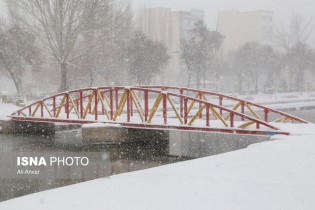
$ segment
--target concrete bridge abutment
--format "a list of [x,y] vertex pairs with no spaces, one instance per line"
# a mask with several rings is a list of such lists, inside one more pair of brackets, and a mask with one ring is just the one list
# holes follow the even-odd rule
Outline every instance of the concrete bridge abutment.
[[104,124],[99,126],[87,125],[82,127],[82,131],[83,143],[88,144],[96,144],[100,143],[109,144],[113,144],[126,143],[138,141],[146,141],[146,140],[150,141],[159,140],[165,138],[166,131],[160,130],[144,129],[123,127],[119,125],[108,125]]
[[17,121],[12,120],[8,119],[9,120],[0,120],[1,133],[6,134],[17,134],[22,133],[34,135],[47,135],[47,136],[56,134],[55,133],[55,125],[54,123],[40,122]]

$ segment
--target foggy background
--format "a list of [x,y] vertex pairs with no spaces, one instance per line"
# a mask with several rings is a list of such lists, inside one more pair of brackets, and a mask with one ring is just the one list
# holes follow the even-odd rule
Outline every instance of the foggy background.
[[311,0],[208,0],[169,0],[131,0],[132,5],[135,12],[141,8],[145,5],[148,7],[168,7],[174,10],[181,10],[200,9],[205,11],[205,22],[208,23],[211,29],[214,30],[216,26],[217,17],[219,11],[235,9],[242,11],[249,10],[257,10],[261,9],[274,11],[275,17],[276,22],[288,24],[288,17],[292,14],[297,12],[302,13],[309,16],[313,16],[315,14],[314,10],[315,2]]
[[[0,58],[0,95],[12,95],[30,98],[38,98],[62,91],[92,86],[125,85],[139,85],[156,84],[200,88],[208,90],[228,93],[232,95],[261,94],[274,94],[278,92],[307,92],[315,90],[315,39],[314,2],[310,0],[291,1],[281,0],[276,1],[268,0],[227,0],[223,1],[189,0],[112,0],[96,1],[100,9],[89,8],[89,0],[84,1],[77,12],[83,23],[76,22],[78,28],[68,30],[67,19],[70,13],[66,13],[65,18],[58,16],[58,8],[63,9],[64,5],[55,0],[48,1],[57,8],[53,17],[48,16],[48,22],[43,25],[38,15],[34,1],[18,0],[0,0],[2,22]],[[53,26],[61,19],[65,21],[62,25]],[[64,4],[73,4],[72,0],[63,0]],[[45,8],[45,0],[40,2]],[[73,30],[75,37],[71,36]]]

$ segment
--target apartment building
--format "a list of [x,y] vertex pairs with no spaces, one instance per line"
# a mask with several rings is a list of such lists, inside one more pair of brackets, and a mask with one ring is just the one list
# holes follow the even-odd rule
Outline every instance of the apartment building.
[[186,70],[181,64],[180,56],[181,46],[181,40],[188,37],[190,32],[193,28],[196,22],[204,19],[204,12],[200,10],[180,11],[173,11],[169,8],[158,7],[156,8],[149,8],[141,9],[136,19],[136,25],[138,29],[142,31],[149,37],[154,40],[160,41],[167,48],[170,59],[168,66],[166,67],[165,74],[160,78],[160,82],[169,85],[181,85],[185,84],[186,80]]
[[223,51],[225,54],[231,51],[237,50],[240,46],[247,42],[256,41],[262,44],[274,45],[274,20],[272,11],[260,10],[241,12],[237,10],[231,10],[219,12],[217,23],[217,31],[225,36],[225,40],[223,44]]

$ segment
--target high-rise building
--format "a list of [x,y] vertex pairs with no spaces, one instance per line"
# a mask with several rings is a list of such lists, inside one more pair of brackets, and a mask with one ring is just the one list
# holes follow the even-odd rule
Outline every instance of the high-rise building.
[[223,45],[223,52],[227,53],[232,50],[232,51],[238,49],[242,45],[247,42],[256,41],[262,44],[273,45],[274,43],[273,12],[264,10],[256,10],[252,11],[240,12],[236,10],[230,10],[228,11],[223,11],[219,13],[217,24],[217,31],[224,35],[225,39]]
[[163,77],[161,82],[170,85],[183,85],[185,80],[183,76],[184,75],[183,71],[185,71],[181,66],[180,54],[181,46],[181,41],[189,35],[189,33],[193,28],[196,22],[204,19],[204,12],[199,10],[183,11],[171,11],[171,9],[158,7],[159,8],[149,8],[140,10],[138,17],[137,15],[136,24],[137,28],[150,38],[154,40],[157,40],[164,44],[168,51],[170,58],[169,63],[166,69],[164,79]]
[[171,43],[172,25],[171,27],[172,21],[172,14],[171,9],[167,8],[157,7],[159,8],[154,8],[142,9],[137,17],[137,19],[136,23],[137,29],[141,30],[144,34],[154,40],[160,41],[166,47],[170,45]]

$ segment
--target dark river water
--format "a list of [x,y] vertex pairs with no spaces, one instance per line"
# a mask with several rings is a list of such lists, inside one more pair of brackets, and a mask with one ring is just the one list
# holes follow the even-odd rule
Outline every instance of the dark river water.
[[[134,171],[163,165],[191,159],[194,157],[182,157],[174,155],[170,155],[169,142],[167,138],[162,135],[157,139],[153,139],[145,141],[135,141],[131,143],[126,143],[118,145],[106,145],[102,144],[96,145],[83,145],[79,128],[78,130],[62,131],[58,131],[54,137],[33,136],[25,135],[8,135],[0,134],[0,155],[5,156],[9,159],[21,151],[35,152],[39,152],[43,153],[48,152],[59,152],[63,153],[78,152],[91,152],[107,154],[107,159],[108,165],[107,169],[108,175],[112,175]],[[28,194],[76,183],[99,177],[86,177],[83,179],[72,179],[71,177],[39,179],[29,178],[0,177],[0,201],[3,201]],[[300,117],[311,122],[315,123],[315,110],[303,110],[287,112],[293,115]],[[236,147],[231,144],[230,148],[220,149],[220,152],[228,152],[236,149],[240,149],[240,146]],[[6,170],[10,165],[1,163],[0,170]],[[104,178],[104,174],[99,176]],[[218,146],[222,147],[219,143]]]

